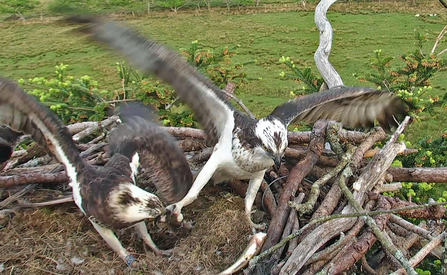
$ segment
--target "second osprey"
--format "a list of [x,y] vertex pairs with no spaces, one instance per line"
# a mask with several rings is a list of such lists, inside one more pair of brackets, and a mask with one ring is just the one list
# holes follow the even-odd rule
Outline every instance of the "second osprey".
[[373,126],[376,119],[386,131],[397,125],[394,115],[406,115],[406,107],[404,102],[389,92],[359,87],[339,87],[295,99],[276,107],[270,115],[259,120],[251,118],[236,109],[230,104],[222,91],[175,52],[156,42],[148,40],[126,27],[120,26],[112,22],[107,22],[91,17],[76,16],[66,19],[67,22],[85,24],[79,30],[90,35],[95,40],[99,41],[120,52],[134,65],[146,73],[152,73],[173,86],[181,100],[193,110],[197,119],[203,127],[214,150],[210,158],[199,174],[186,196],[180,201],[168,207],[177,217],[179,222],[183,219],[181,209],[195,200],[201,190],[211,178],[215,183],[235,179],[250,179],[245,199],[245,208],[247,217],[254,228],[264,228],[252,222],[251,217],[252,206],[266,169],[275,164],[279,165],[288,143],[287,136],[287,128],[290,123],[296,120],[312,123],[320,119],[336,120],[351,128]]

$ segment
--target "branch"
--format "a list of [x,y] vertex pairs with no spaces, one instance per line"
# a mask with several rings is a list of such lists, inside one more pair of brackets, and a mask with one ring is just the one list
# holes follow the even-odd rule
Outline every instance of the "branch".
[[328,216],[321,217],[317,219],[311,221],[299,230],[283,239],[277,244],[266,250],[254,258],[250,261],[249,268],[245,271],[250,273],[249,269],[254,268],[255,265],[259,263],[259,261],[265,258],[286,244],[286,243],[300,235],[309,228],[317,224],[319,224],[336,219],[357,218],[355,217],[372,216],[386,214],[392,214],[407,210],[420,209],[428,207],[435,205],[447,205],[447,202],[440,202],[442,203],[426,204],[415,206],[399,208],[389,210],[385,210],[368,212],[359,213],[341,214],[336,214]]
[[[417,273],[412,267],[408,260],[404,256],[404,255],[392,242],[386,234],[382,231],[385,224],[388,219],[388,216],[381,230],[376,222],[370,216],[366,217],[366,222],[371,229],[374,234],[380,242],[384,248],[388,250],[404,267],[408,274],[413,275],[417,275]],[[344,171],[340,181],[339,180],[339,185],[346,197],[348,198],[349,202],[354,208],[358,212],[362,212],[364,211],[359,202],[355,198],[346,185],[346,181],[348,176],[352,175],[352,170],[348,167]],[[394,141],[393,137],[391,140]]]
[[350,161],[355,148],[354,146],[350,146],[346,153],[343,156],[341,160],[337,166],[329,173],[325,175],[313,183],[309,197],[306,203],[302,204],[297,203],[293,202],[289,202],[290,207],[294,208],[302,215],[312,210],[318,198],[320,191],[320,187],[332,178],[336,176],[339,172],[343,170]]
[[314,55],[316,65],[322,76],[329,88],[337,86],[343,85],[343,82],[340,76],[332,65],[329,61],[329,56],[331,51],[333,32],[331,25],[326,15],[327,11],[331,5],[338,0],[322,0],[317,6],[315,12],[315,23],[320,31],[320,43],[318,48]]
[[382,179],[386,171],[391,165],[392,162],[396,156],[399,152],[405,149],[405,145],[403,142],[399,144],[395,143],[408,124],[410,120],[410,116],[407,116],[380,152],[376,154],[372,161],[369,163],[365,169],[366,172],[362,174],[359,178],[353,185],[354,190],[361,194],[365,191],[369,191],[376,185],[378,181]]
[[433,168],[403,168],[391,167],[387,169],[387,173],[391,174],[393,178],[393,181],[408,182],[422,182],[443,183],[447,183],[447,167]]
[[[439,43],[441,39],[442,39],[444,35],[447,31],[447,25],[446,25],[439,34],[437,38],[431,51],[432,55],[433,54]],[[442,2],[444,0],[440,0],[442,4]]]
[[112,116],[107,119],[106,119],[99,123],[95,123],[95,125],[84,130],[74,135],[73,138],[74,141],[78,141],[83,138],[92,134],[96,131],[98,130],[106,127],[117,121],[120,118],[117,116]]
[[279,241],[285,224],[289,215],[290,209],[288,202],[294,198],[299,185],[303,179],[310,171],[316,163],[324,148],[324,136],[327,123],[318,120],[314,125],[313,138],[309,145],[306,157],[302,160],[291,170],[283,191],[280,198],[276,212],[273,216],[267,233],[268,237],[262,249],[263,251],[275,244]]
[[[436,237],[434,238],[411,258],[409,262],[412,267],[414,267],[420,263],[435,247],[441,244],[444,239],[447,235],[447,232],[443,232]],[[406,274],[404,269],[400,269],[390,274],[391,275],[404,275]]]

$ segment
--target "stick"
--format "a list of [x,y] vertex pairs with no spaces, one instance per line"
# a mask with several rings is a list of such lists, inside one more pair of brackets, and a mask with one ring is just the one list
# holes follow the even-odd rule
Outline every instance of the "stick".
[[[443,232],[436,237],[434,238],[428,243],[420,250],[410,259],[409,264],[413,267],[414,267],[420,263],[436,246],[440,245],[446,236],[447,236],[447,232]],[[405,271],[404,269],[400,269],[390,274],[391,275],[405,275]]]
[[267,232],[267,239],[262,249],[264,251],[279,241],[290,210],[288,203],[292,198],[294,198],[299,185],[302,180],[310,171],[316,163],[324,148],[324,134],[326,126],[326,122],[318,121],[314,125],[314,137],[309,145],[308,152],[305,158],[296,165],[290,172],[279,201],[276,213],[273,216]]

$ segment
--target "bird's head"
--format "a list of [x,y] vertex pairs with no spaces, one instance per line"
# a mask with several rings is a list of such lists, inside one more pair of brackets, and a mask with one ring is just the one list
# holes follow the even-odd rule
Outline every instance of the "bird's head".
[[268,117],[259,120],[256,125],[255,130],[255,135],[261,140],[261,144],[257,146],[257,150],[261,152],[272,159],[276,166],[279,166],[281,163],[281,159],[288,145],[287,134],[287,129],[285,124],[278,119],[272,117]]

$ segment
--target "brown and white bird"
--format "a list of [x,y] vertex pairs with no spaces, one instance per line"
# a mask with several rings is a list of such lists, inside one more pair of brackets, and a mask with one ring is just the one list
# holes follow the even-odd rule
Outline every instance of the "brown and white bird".
[[287,128],[294,120],[312,123],[319,119],[336,120],[351,128],[372,127],[376,119],[385,130],[397,125],[394,115],[404,115],[407,111],[404,102],[389,92],[360,87],[337,87],[321,92],[297,98],[276,107],[270,115],[261,119],[253,119],[233,107],[228,101],[224,93],[207,78],[190,65],[178,54],[157,42],[146,39],[130,29],[112,22],[85,16],[73,16],[63,21],[83,25],[76,30],[89,34],[92,39],[102,43],[124,55],[132,64],[145,73],[151,73],[173,86],[181,100],[193,110],[198,121],[203,127],[214,150],[208,161],[196,178],[188,194],[180,201],[167,207],[181,222],[182,218],[181,209],[195,200],[201,190],[211,178],[215,183],[235,179],[250,179],[245,199],[246,214],[254,229],[265,227],[251,222],[251,212],[253,203],[264,176],[265,170],[275,164],[279,165],[288,145]]
[[146,119],[151,114],[141,105],[124,106],[120,116],[124,123],[118,126],[111,134],[110,140],[111,158],[104,167],[94,167],[81,158],[72,137],[65,126],[48,108],[26,93],[14,83],[4,78],[0,78],[0,124],[9,125],[13,130],[28,134],[64,165],[69,179],[69,184],[72,188],[74,200],[79,209],[87,216],[95,229],[115,252],[129,265],[137,265],[135,259],[121,244],[112,230],[134,226],[147,245],[157,254],[164,254],[154,243],[147,231],[145,220],[153,220],[165,212],[165,207],[157,196],[142,189],[135,184],[135,178],[140,166],[150,175],[160,195],[170,204],[180,200],[188,191],[192,183],[192,174],[186,159],[181,149],[177,147],[175,139],[155,124]]

